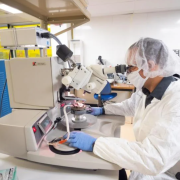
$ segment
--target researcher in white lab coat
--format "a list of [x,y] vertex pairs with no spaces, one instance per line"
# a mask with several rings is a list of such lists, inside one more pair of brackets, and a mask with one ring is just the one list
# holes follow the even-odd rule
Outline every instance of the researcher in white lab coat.
[[109,104],[102,108],[92,108],[94,115],[110,114],[134,117],[133,128],[136,140],[134,143],[121,138],[105,137],[95,138],[81,132],[72,132],[68,141],[71,146],[87,151],[91,151],[98,156],[123,168],[132,170],[129,180],[172,180],[180,178],[178,177],[180,170],[180,80],[174,79],[173,74],[180,74],[180,59],[173,51],[169,50],[165,44],[162,41],[150,38],[142,38],[131,46],[128,50],[126,59],[128,66],[127,76],[131,83],[135,85],[137,90],[131,97],[130,99],[126,100],[121,103]]

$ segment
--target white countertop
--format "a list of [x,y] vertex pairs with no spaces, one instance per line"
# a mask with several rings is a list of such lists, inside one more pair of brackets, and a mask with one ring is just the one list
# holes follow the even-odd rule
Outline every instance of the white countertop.
[[7,155],[1,154],[0,155],[0,169],[4,169],[17,166],[17,175],[19,179],[20,180],[118,180],[118,171],[99,170],[95,171],[89,170],[70,168],[67,168],[59,166],[54,166],[36,163],[16,158]]

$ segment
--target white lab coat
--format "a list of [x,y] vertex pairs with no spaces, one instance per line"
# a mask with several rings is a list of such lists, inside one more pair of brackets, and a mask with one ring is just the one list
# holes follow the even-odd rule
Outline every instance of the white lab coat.
[[177,172],[180,172],[180,81],[175,81],[170,84],[163,96],[161,100],[154,98],[151,103],[145,109],[145,100],[146,96],[140,91],[133,94],[130,99],[126,100],[122,103],[110,104],[105,106],[105,114],[113,114],[127,116],[134,116],[133,128],[136,140],[136,142],[130,142],[124,139],[118,138],[105,138],[101,137],[97,139],[95,143],[93,152],[98,156],[106,160],[116,164],[124,168],[134,171],[131,173],[130,180],[171,180],[176,179],[175,176]]

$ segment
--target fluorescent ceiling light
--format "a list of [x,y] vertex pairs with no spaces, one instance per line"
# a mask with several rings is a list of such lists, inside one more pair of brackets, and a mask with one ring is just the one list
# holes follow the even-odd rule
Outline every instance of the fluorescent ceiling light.
[[12,7],[8,6],[4,4],[0,4],[0,9],[1,9],[10,13],[17,14],[17,13],[21,13],[23,12],[19,10]]

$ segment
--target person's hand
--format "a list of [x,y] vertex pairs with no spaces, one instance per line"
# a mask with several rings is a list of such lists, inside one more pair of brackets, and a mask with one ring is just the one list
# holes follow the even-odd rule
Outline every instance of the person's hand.
[[89,114],[96,116],[102,115],[103,113],[103,108],[101,107],[91,107],[91,113]]
[[[66,142],[69,143],[69,146],[80,149],[84,151],[87,151],[92,152],[93,150],[93,146],[96,140],[97,139],[89,135],[82,132],[76,131],[74,131],[70,133],[70,136],[68,141]],[[65,134],[64,139],[67,138],[67,134],[66,136]]]

